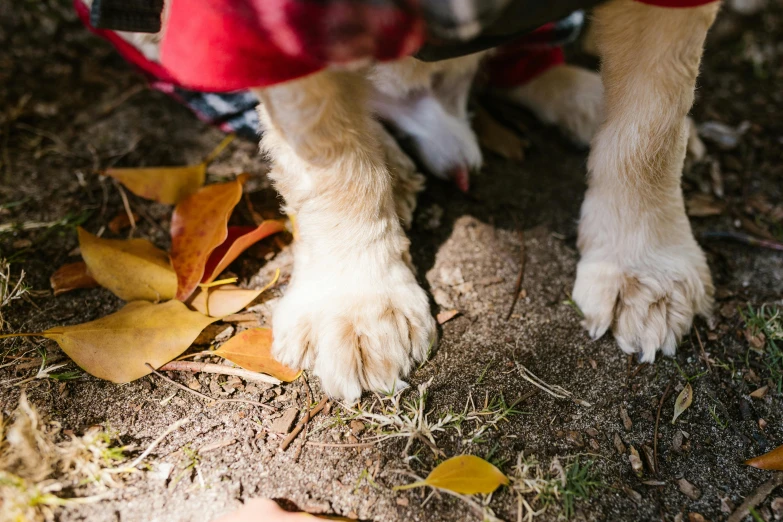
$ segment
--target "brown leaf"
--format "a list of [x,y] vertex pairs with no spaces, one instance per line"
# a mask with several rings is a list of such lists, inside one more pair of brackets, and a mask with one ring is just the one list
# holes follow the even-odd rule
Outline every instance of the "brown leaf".
[[472,122],[474,130],[482,147],[504,158],[517,161],[523,161],[525,156],[525,149],[527,146],[527,142],[515,132],[497,121],[487,110],[482,107],[478,107]]
[[687,409],[689,408],[692,402],[693,398],[693,390],[690,384],[691,383],[687,383],[683,389],[678,395],[675,402],[673,419],[672,420],[672,424],[675,424],[676,419]]
[[216,320],[190,310],[181,302],[173,300],[162,304],[154,304],[143,301],[133,301],[117,312],[94,321],[78,325],[51,328],[40,334],[57,342],[64,352],[87,372],[97,377],[117,383],[129,382],[151,373],[145,362],[157,369],[186,350],[205,327]]
[[449,310],[443,311],[438,313],[436,317],[437,322],[440,326],[457,316],[460,312],[457,310]]
[[100,286],[90,274],[86,264],[84,262],[68,263],[60,267],[50,278],[50,283],[53,290],[54,296],[77,289],[86,288],[92,288]]
[[291,369],[275,360],[271,354],[272,338],[272,331],[267,328],[254,328],[240,332],[212,354],[218,355],[231,361],[243,368],[252,371],[265,373],[286,382],[290,382],[296,379],[301,374],[300,370]]
[[757,457],[745,461],[746,465],[766,470],[776,470],[783,471],[783,445],[767,453]]
[[143,198],[166,204],[176,204],[197,191],[204,184],[206,172],[206,163],[200,163],[196,165],[177,167],[122,168],[114,168],[106,170],[104,174],[117,180],[133,193]]
[[133,222],[137,223],[140,217],[134,212],[129,216],[127,212],[122,212],[117,215],[109,222],[108,226],[109,230],[115,234],[117,234],[126,228],[130,227],[132,223],[130,217],[133,217]]
[[213,281],[246,249],[255,243],[268,236],[285,230],[284,222],[277,220],[266,220],[256,227],[228,227],[227,238],[217,247],[213,250],[206,263],[201,283],[208,283]]
[[172,268],[167,254],[144,239],[116,240],[99,238],[79,227],[78,232],[81,253],[91,275],[102,286],[108,289],[125,301],[145,300],[150,301],[168,300],[174,297],[176,290],[176,275]]
[[715,200],[712,196],[705,194],[697,194],[687,199],[686,204],[687,214],[692,217],[705,217],[719,215],[723,213],[725,209],[725,204]]
[[242,187],[246,179],[246,175],[240,175],[235,181],[207,186],[180,202],[175,209],[172,218],[171,227],[172,245],[170,254],[173,267],[177,275],[177,299],[184,301],[193,293],[204,274],[207,261],[212,252],[227,239],[227,221],[233,209],[241,199]]

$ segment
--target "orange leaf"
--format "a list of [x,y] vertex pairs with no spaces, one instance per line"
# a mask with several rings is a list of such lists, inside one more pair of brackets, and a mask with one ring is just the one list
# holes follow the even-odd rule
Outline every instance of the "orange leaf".
[[92,288],[100,286],[90,274],[86,264],[82,261],[61,266],[50,278],[50,283],[55,296],[72,290],[84,288]]
[[133,193],[141,197],[166,204],[176,204],[186,197],[194,193],[204,184],[206,172],[206,162],[195,165],[176,167],[122,168],[113,168],[106,170],[104,174],[117,180]]
[[212,282],[221,273],[245,250],[253,244],[270,235],[283,231],[285,227],[283,222],[276,220],[266,220],[257,227],[228,227],[227,237],[223,243],[213,250],[206,264],[204,275],[201,282],[206,283]]
[[290,382],[296,379],[302,371],[289,368],[274,359],[271,354],[271,349],[273,337],[271,329],[265,328],[253,328],[241,332],[229,340],[213,353],[231,361],[245,369],[270,375],[283,381]]
[[175,209],[172,218],[171,227],[172,245],[170,255],[173,267],[177,275],[178,286],[176,295],[177,299],[184,301],[191,295],[203,277],[207,261],[212,251],[226,240],[228,219],[233,209],[240,200],[246,175],[240,175],[235,181],[207,186],[180,202]]
[[130,303],[117,312],[94,321],[77,325],[53,328],[37,334],[56,341],[65,353],[87,372],[97,377],[117,383],[129,382],[151,373],[145,362],[157,368],[175,358],[187,349],[205,327],[217,320],[189,310],[182,302],[174,300],[161,304],[140,301]]
[[783,471],[783,445],[763,455],[745,461],[746,465],[766,470],[776,470]]
[[170,299],[175,296],[177,280],[167,254],[145,239],[120,240],[98,238],[80,227],[77,229],[82,256],[93,278],[101,285],[125,301],[145,300],[150,301],[158,301]]

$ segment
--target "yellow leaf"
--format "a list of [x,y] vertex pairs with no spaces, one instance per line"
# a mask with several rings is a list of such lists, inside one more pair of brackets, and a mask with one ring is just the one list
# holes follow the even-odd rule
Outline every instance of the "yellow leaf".
[[200,163],[195,165],[176,167],[122,168],[113,168],[105,171],[105,175],[117,180],[133,193],[143,198],[166,204],[174,205],[186,197],[196,192],[205,183],[206,163]]
[[78,325],[52,328],[39,334],[57,342],[64,352],[82,368],[91,375],[117,383],[129,382],[149,374],[150,370],[145,363],[157,368],[175,358],[187,349],[205,327],[217,320],[189,310],[182,302],[173,300],[162,304],[156,304],[140,301],[130,303],[117,312],[94,321]]
[[677,418],[691,405],[693,397],[693,390],[690,384],[686,383],[685,387],[683,389],[679,394],[676,399],[674,409],[674,415],[672,420],[672,424],[674,424]]
[[768,470],[776,470],[783,471],[783,446],[780,446],[775,449],[765,454],[746,461],[745,464],[751,466],[761,469]]
[[78,233],[81,252],[90,274],[100,285],[108,289],[125,301],[145,300],[150,301],[159,301],[173,298],[177,289],[177,277],[171,265],[167,254],[144,239],[116,240],[99,238],[78,227]]
[[[221,282],[218,282],[200,285],[188,302],[189,306],[205,315],[216,317],[223,317],[237,313],[246,307],[260,295],[275,284],[279,278],[280,270],[277,268],[274,278],[261,289],[243,289],[233,285],[224,283],[217,288],[211,288]],[[232,283],[236,281],[236,277],[224,281]]]
[[395,487],[394,490],[402,490],[425,486],[429,486],[469,495],[480,493],[489,494],[502,485],[508,484],[509,480],[498,468],[481,458],[471,455],[462,455],[447,460],[439,465],[422,481]]
[[226,285],[216,288],[197,289],[192,299],[189,304],[192,308],[205,315],[216,317],[222,317],[236,313],[242,310],[262,293],[264,289],[246,289],[240,288],[234,285]]
[[289,383],[299,377],[302,371],[289,368],[276,360],[271,356],[272,332],[269,328],[253,328],[241,332],[229,340],[213,353],[229,360],[247,370],[264,373]]

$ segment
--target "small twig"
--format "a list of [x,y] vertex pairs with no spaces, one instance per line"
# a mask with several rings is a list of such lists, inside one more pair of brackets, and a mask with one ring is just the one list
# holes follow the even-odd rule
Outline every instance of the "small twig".
[[640,371],[647,366],[647,363],[640,363],[629,377],[629,380],[632,379],[637,376]]
[[653,460],[655,469],[653,470],[657,476],[659,472],[658,455],[658,431],[660,418],[663,404],[669,393],[673,381],[670,379],[658,405],[653,436]]
[[342,448],[372,447],[376,444],[375,442],[371,443],[329,443],[310,441],[308,441],[304,444],[311,446],[323,447]]
[[513,298],[511,305],[505,318],[505,322],[509,320],[520,296],[522,284],[524,276],[525,260],[525,251],[524,234],[520,229],[519,233],[520,245],[520,267],[514,289]]
[[709,231],[702,234],[702,239],[727,239],[739,242],[747,245],[765,248],[774,250],[783,251],[783,243],[776,241],[767,239],[763,239],[747,234],[739,232],[723,231]]
[[311,418],[321,411],[325,406],[328,400],[328,396],[324,396],[320,402],[314,407],[306,412],[303,418],[291,432],[282,442],[280,446],[280,451],[285,451],[291,443],[302,430]]
[[131,229],[129,233],[129,237],[132,236],[136,228],[136,221],[128,199],[127,195],[125,191],[120,183],[113,179],[114,184],[116,188],[117,188],[122,200],[124,209],[128,218],[130,225]]
[[224,440],[202,446],[198,451],[199,454],[205,453],[211,451],[232,445],[236,443],[236,439],[230,438],[232,439],[224,439]]
[[250,381],[260,382],[275,385],[282,384],[281,380],[275,378],[262,373],[254,372],[240,368],[211,363],[192,361],[176,360],[178,361],[171,361],[158,369],[162,371],[188,371],[197,373],[201,372],[208,373],[237,376]]
[[216,403],[244,403],[262,407],[274,411],[278,410],[270,405],[254,401],[239,399],[212,398],[195,390],[193,390],[169,378],[153,368],[148,362],[144,364],[156,375],[173,385],[187,392]]
[[707,367],[710,372],[712,371],[711,365],[705,351],[699,332],[697,328],[694,328],[696,335],[700,348],[701,353],[701,357],[705,363]]
[[776,473],[772,478],[757,488],[751,495],[747,496],[745,500],[728,518],[726,522],[741,522],[750,512],[750,511],[767,498],[774,489],[783,484],[783,473]]
[[126,468],[134,468],[143,461],[143,459],[147,457],[157,445],[161,442],[170,434],[183,426],[192,420],[189,416],[188,418],[181,419],[171,425],[158,437],[132,462]]

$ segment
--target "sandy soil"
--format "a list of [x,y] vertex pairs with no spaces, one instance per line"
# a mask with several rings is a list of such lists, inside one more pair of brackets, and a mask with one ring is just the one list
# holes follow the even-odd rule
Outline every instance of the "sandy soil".
[[[722,497],[737,505],[771,474],[742,466],[743,460],[783,444],[783,400],[775,391],[759,401],[748,396],[768,379],[762,358],[748,349],[738,308],[782,300],[783,256],[779,252],[716,240],[703,241],[719,292],[715,321],[695,323],[708,355],[734,370],[705,365],[695,334],[684,340],[676,357],[640,368],[619,351],[609,337],[590,343],[568,298],[578,257],[575,247],[576,223],[584,188],[585,154],[520,111],[503,108],[502,116],[529,128],[527,158],[521,165],[490,155],[469,197],[434,179],[422,195],[412,236],[414,261],[439,310],[455,308],[462,313],[442,327],[442,341],[429,362],[411,376],[413,386],[432,380],[427,402],[434,418],[449,409],[462,410],[469,395],[477,402],[501,395],[524,412],[472,445],[452,433],[437,436],[438,445],[448,457],[465,452],[489,457],[509,472],[520,451],[535,455],[547,466],[555,456],[566,462],[581,454],[604,485],[588,500],[576,503],[576,520],[674,520],[678,514],[699,513],[710,520],[723,520]],[[404,439],[362,448],[301,447],[301,435],[288,451],[278,451],[281,436],[270,432],[274,418],[287,409],[303,407],[307,389],[301,381],[273,389],[213,376],[170,373],[169,377],[185,384],[195,379],[204,393],[270,402],[278,414],[241,404],[210,405],[152,375],[121,387],[86,375],[66,383],[38,379],[22,387],[44,415],[79,434],[92,424],[109,425],[123,443],[144,447],[175,421],[189,416],[191,423],[166,438],[153,453],[152,464],[172,463],[175,471],[165,480],[138,472],[101,502],[58,510],[59,521],[209,521],[255,496],[287,500],[306,510],[368,520],[442,521],[476,519],[463,502],[447,497],[424,500],[425,491],[392,492],[391,487],[410,480],[394,470],[411,469],[424,476],[436,463],[430,450],[416,442],[411,459],[403,460]],[[143,80],[104,43],[82,28],[65,0],[0,4],[0,200],[4,205],[1,222],[26,223],[69,219],[67,225],[0,234],[0,252],[26,273],[33,290],[46,290],[54,268],[77,260],[75,222],[95,233],[123,210],[119,192],[97,172],[108,166],[179,165],[198,161],[222,139],[222,132],[199,123],[187,110],[161,94],[144,89]],[[724,12],[710,38],[694,116],[697,122],[718,121],[733,127],[750,122],[736,147],[724,151],[708,140],[708,159],[688,167],[683,180],[689,198],[714,191],[717,170],[724,186],[724,212],[692,221],[696,232],[731,230],[744,219],[754,222],[756,209],[748,203],[762,196],[775,206],[782,202],[783,87],[781,72],[783,8],[775,1],[766,13],[745,18]],[[122,303],[102,288],[15,302],[6,316],[14,331],[38,331],[56,325],[81,323],[115,311]],[[693,378],[694,402],[675,427],[671,423],[674,393],[663,404],[658,443],[660,474],[638,477],[613,442],[617,434],[626,446],[652,447],[657,406],[669,382],[677,392],[686,383],[681,372]],[[252,174],[251,197],[255,207],[273,213],[277,204],[254,143],[236,141],[210,169],[211,181],[243,170]],[[289,256],[269,242],[250,251],[231,267],[249,285],[261,284],[276,267],[290,274]],[[144,215],[137,233],[166,248],[169,208],[131,197],[132,207]],[[350,426],[340,422],[338,407],[312,421],[306,440],[333,443],[353,442]],[[519,377],[519,363],[548,383],[561,385],[590,406],[549,396]],[[44,348],[52,357],[62,355],[54,342],[30,339],[2,341],[4,358]],[[516,518],[516,498],[501,489],[490,505],[506,521]],[[520,264],[521,240],[524,244],[524,296],[506,321]],[[0,386],[0,406],[5,417],[13,411],[22,388]],[[702,492],[697,500],[684,495],[677,484],[683,477]],[[31,374],[11,366],[0,370],[0,382]],[[263,324],[281,288],[256,309]],[[675,448],[672,441],[680,430],[688,433],[688,449]],[[194,468],[191,451],[219,443],[223,446],[201,453]],[[561,512],[554,505],[541,520],[555,520]],[[783,494],[780,489],[759,507],[766,514],[770,499]],[[625,427],[620,411],[627,411],[632,425]],[[317,380],[309,383],[319,397]]]

